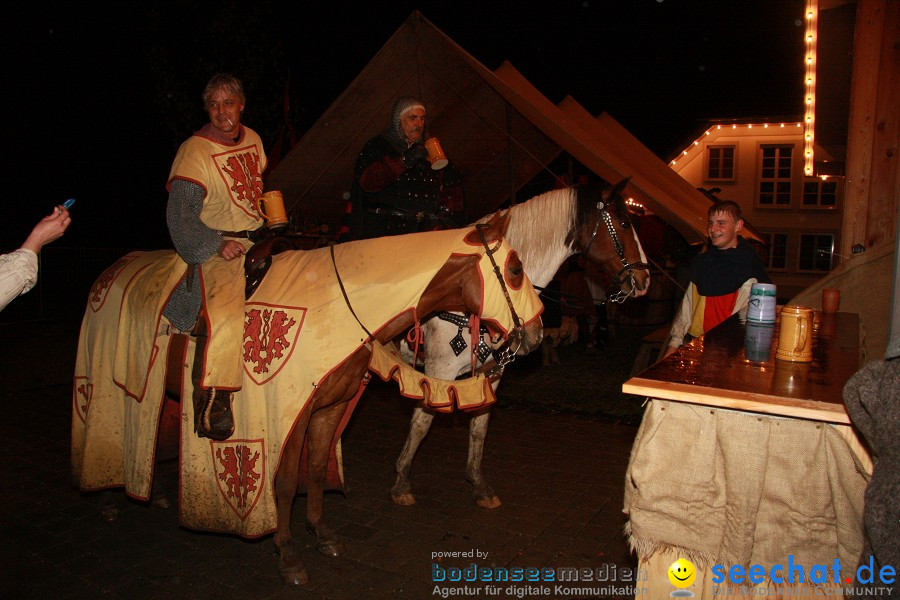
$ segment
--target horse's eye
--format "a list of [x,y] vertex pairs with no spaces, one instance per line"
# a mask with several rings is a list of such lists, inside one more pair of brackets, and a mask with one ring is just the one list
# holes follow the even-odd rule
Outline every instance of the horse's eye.
[[522,275],[523,273],[523,268],[520,266],[514,266],[510,268],[510,271],[512,275],[517,277]]

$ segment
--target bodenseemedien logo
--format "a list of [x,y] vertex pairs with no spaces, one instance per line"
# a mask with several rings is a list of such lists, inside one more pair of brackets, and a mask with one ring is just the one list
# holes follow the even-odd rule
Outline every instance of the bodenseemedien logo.
[[679,557],[669,568],[667,572],[670,582],[674,587],[682,589],[673,590],[670,594],[671,597],[694,597],[693,591],[686,589],[692,585],[696,579],[697,571],[694,565],[689,561]]

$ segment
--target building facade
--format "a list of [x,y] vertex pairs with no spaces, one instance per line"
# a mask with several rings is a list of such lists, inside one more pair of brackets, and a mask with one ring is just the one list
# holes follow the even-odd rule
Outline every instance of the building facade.
[[[811,176],[806,174],[804,126],[799,122],[756,123],[731,122],[714,124],[669,163],[671,168],[695,187],[705,189],[720,198],[733,200],[740,204],[745,218],[765,240],[764,253],[769,273],[779,290],[779,298],[789,298],[815,282],[839,263],[838,256],[841,240],[844,177],[840,174]],[[819,174],[826,169],[815,169]]]

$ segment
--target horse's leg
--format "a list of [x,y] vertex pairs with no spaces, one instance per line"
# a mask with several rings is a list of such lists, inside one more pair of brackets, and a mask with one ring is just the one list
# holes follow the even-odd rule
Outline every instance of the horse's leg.
[[107,522],[112,523],[116,521],[118,517],[118,509],[117,498],[115,494],[112,490],[104,490],[100,492],[98,505],[101,516]]
[[341,402],[316,410],[311,416],[307,432],[307,469],[308,473],[306,526],[308,531],[316,535],[318,551],[326,556],[338,557],[346,550],[335,534],[327,525],[324,520],[323,504],[324,498],[324,484],[326,476],[331,444],[338,426],[348,406],[348,402]]
[[411,420],[409,433],[403,449],[396,462],[395,469],[397,473],[395,483],[391,490],[392,499],[395,504],[406,506],[415,504],[415,498],[412,493],[409,478],[412,462],[420,444],[428,432],[433,421],[434,414],[427,411],[421,406],[415,406]]
[[484,479],[481,466],[484,443],[488,427],[490,415],[490,408],[484,408],[471,418],[469,430],[469,448],[466,472],[466,479],[474,486],[473,497],[478,505],[484,508],[496,508],[500,506],[501,502],[490,485]]
[[293,548],[290,528],[292,507],[298,488],[301,450],[306,429],[306,417],[301,417],[301,421],[296,425],[283,447],[281,460],[274,481],[277,516],[277,528],[274,537],[274,542],[279,555],[279,572],[284,582],[289,585],[305,585],[309,578],[300,558]]

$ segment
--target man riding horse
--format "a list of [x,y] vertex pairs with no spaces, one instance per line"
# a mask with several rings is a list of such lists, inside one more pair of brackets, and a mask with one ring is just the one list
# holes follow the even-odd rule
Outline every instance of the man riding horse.
[[256,132],[240,123],[246,101],[241,81],[232,75],[218,74],[211,78],[203,92],[203,102],[211,121],[185,141],[178,150],[168,180],[167,222],[171,238],[179,255],[188,265],[185,275],[164,310],[164,315],[176,329],[195,332],[197,339],[194,404],[198,407],[195,428],[198,436],[219,440],[229,439],[235,429],[231,406],[234,392],[241,388],[243,371],[241,356],[244,317],[244,255],[258,237],[263,221],[257,207],[263,186],[262,175],[267,163],[262,141]]

